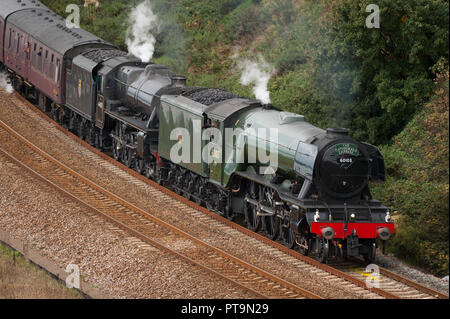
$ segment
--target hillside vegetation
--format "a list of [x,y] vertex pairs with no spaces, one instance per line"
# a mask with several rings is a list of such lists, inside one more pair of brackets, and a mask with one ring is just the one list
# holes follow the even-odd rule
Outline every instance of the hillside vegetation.
[[21,254],[0,242],[0,299],[82,299],[85,297],[77,290],[67,288],[65,284],[42,269],[34,264],[26,261]]
[[435,93],[430,102],[426,103],[420,111],[400,134],[394,138],[393,144],[382,148],[382,152],[385,156],[387,166],[388,180],[386,185],[376,187],[373,194],[401,213],[397,221],[397,234],[391,248],[399,257],[443,275],[448,273],[449,247],[449,136],[449,69],[441,69],[437,77]]
[[[438,273],[448,273],[448,169],[443,167],[448,164],[448,127],[443,122],[448,113],[448,100],[441,93],[448,89],[448,48],[449,1],[439,0],[377,1],[380,11],[380,29],[367,29],[365,22],[368,15],[366,8],[373,1],[359,0],[202,0],[151,0],[151,5],[161,20],[154,61],[170,66],[175,72],[186,74],[190,84],[224,88],[244,96],[253,97],[251,90],[239,84],[240,73],[232,56],[254,58],[260,52],[266,60],[274,64],[277,71],[268,84],[273,104],[287,110],[303,114],[310,122],[323,128],[337,126],[350,128],[353,136],[362,141],[380,145],[386,157],[389,177],[385,186],[375,188],[375,196],[397,210],[399,215],[399,230],[389,249],[408,260]],[[125,40],[129,10],[141,1],[103,0],[93,19],[82,9],[82,26],[126,51]],[[64,17],[66,5],[78,0],[42,0],[46,4]]]

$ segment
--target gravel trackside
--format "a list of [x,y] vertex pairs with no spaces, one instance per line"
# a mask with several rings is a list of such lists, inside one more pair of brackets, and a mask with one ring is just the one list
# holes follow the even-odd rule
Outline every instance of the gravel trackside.
[[164,253],[152,247],[112,226],[75,203],[56,193],[53,188],[24,172],[13,164],[0,157],[0,228],[28,243],[63,269],[70,263],[77,264],[80,268],[81,279],[88,282],[113,298],[251,298],[250,294],[233,286],[229,283]]

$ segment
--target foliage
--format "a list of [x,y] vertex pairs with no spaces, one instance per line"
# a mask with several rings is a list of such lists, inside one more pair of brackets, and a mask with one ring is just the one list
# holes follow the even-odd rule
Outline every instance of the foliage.
[[387,170],[389,177],[386,185],[374,187],[374,195],[399,212],[397,233],[391,244],[391,249],[395,254],[421,266],[428,268],[441,275],[448,274],[449,250],[448,238],[449,234],[449,136],[449,70],[439,63],[440,72],[435,83],[436,89],[432,100],[423,107],[420,113],[415,116],[402,133],[396,136],[392,145],[384,147],[382,151],[386,158]]
[[101,1],[101,7],[95,11],[92,7],[87,9],[83,7],[84,0],[42,0],[42,2],[61,16],[66,17],[70,14],[66,11],[66,7],[70,4],[74,4],[79,5],[81,17],[81,26],[101,38],[117,46],[122,49],[126,49],[125,42],[126,28],[125,24],[131,8],[139,2],[138,0],[126,1]]
[[[431,0],[394,1],[388,0],[377,1],[380,11],[381,22],[380,29],[366,29],[365,24],[366,15],[365,9],[372,1],[342,0],[330,4],[331,20],[336,22],[336,30],[333,34],[334,41],[333,45],[336,52],[342,52],[353,59],[358,68],[357,76],[359,84],[357,98],[352,107],[353,117],[352,128],[358,138],[363,138],[375,143],[386,142],[395,134],[399,133],[420,107],[421,103],[428,100],[432,92],[434,75],[432,68],[442,56],[448,58],[448,45],[449,5],[447,1]],[[335,52],[331,51],[334,57]]]

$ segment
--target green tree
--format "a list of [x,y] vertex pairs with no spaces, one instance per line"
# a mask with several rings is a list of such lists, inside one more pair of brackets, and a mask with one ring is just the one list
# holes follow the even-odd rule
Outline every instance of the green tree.
[[399,212],[397,223],[397,233],[391,244],[391,249],[396,255],[433,271],[441,275],[448,275],[449,249],[449,147],[449,75],[448,66],[442,63],[438,64],[440,71],[435,82],[435,92],[431,101],[423,106],[420,111],[399,135],[395,137],[393,145],[381,148],[386,160],[388,177],[387,184],[374,187],[374,195]]
[[448,1],[438,0],[421,0],[399,1],[383,0],[377,1],[380,11],[380,28],[367,29],[365,25],[366,18],[369,14],[365,9],[373,1],[343,0],[324,5],[330,9],[330,21],[335,24],[333,32],[334,41],[331,51],[326,51],[319,61],[342,54],[352,59],[357,67],[358,94],[352,108],[353,119],[351,127],[358,138],[375,143],[387,142],[393,135],[398,134],[420,108],[421,103],[429,99],[433,89],[433,67],[442,56],[448,58],[449,45],[448,47],[449,5]]

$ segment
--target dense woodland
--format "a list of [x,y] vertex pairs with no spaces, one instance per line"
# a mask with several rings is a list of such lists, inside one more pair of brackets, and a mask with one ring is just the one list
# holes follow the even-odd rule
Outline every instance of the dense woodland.
[[[380,146],[386,159],[388,177],[386,185],[378,185],[373,188],[373,195],[398,212],[394,214],[399,230],[387,249],[406,260],[440,275],[448,274],[449,248],[449,173],[448,118],[449,114],[448,85],[448,64],[449,2],[444,0],[376,0],[380,10],[380,28],[367,28],[365,22],[368,15],[366,8],[373,0],[337,0],[333,1],[291,0],[150,0],[153,10],[159,17],[160,25],[156,32],[157,44],[153,61],[167,65],[175,71],[188,77],[189,84],[223,88],[244,96],[253,97],[251,89],[239,83],[240,73],[232,56],[238,52],[241,57],[255,58],[258,53],[275,66],[276,72],[269,82],[272,102],[275,106],[305,115],[308,121],[323,128],[337,126],[349,128],[354,138]],[[130,10],[142,1],[114,0],[101,0],[97,11],[82,9],[81,26],[126,51],[125,39]],[[71,3],[83,4],[85,0],[42,0],[45,4],[63,16],[67,16],[66,6]]]

